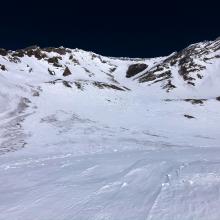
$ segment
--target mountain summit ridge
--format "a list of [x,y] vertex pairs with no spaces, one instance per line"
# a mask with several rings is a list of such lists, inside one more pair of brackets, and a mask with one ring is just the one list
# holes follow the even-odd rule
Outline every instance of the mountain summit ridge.
[[[100,81],[104,83],[122,84],[130,89],[134,88],[134,82],[150,85],[160,84],[160,87],[168,92],[181,88],[186,87],[199,89],[210,80],[219,84],[219,77],[215,73],[220,64],[220,41],[218,38],[214,41],[206,41],[199,43],[193,44],[178,52],[175,52],[166,57],[150,58],[119,58],[102,56],[92,52],[89,52],[78,49],[72,49],[61,47],[57,48],[53,47],[41,48],[35,45],[24,49],[13,51],[0,49],[0,66],[1,72],[6,71],[14,71],[12,66],[18,68],[23,68],[24,64],[29,68],[23,69],[20,71],[27,72],[38,71],[36,67],[35,68],[31,65],[37,66],[38,65],[45,68],[44,72],[54,76],[56,81],[57,77],[65,77],[65,80],[75,80]],[[134,73],[131,73],[130,80],[121,80],[126,77],[126,74],[132,65]],[[136,65],[145,65],[146,68],[140,70],[134,69]],[[64,73],[66,69],[70,70],[68,76]]]

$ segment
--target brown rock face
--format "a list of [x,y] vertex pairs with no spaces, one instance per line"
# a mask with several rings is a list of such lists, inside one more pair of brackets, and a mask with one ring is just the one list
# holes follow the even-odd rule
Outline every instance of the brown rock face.
[[6,50],[2,48],[0,48],[0,55],[5,56],[7,55],[7,50]]
[[52,57],[48,59],[48,63],[52,63],[55,67],[63,67],[61,66],[63,65],[59,64],[59,60],[63,59],[60,57],[54,56],[56,57]]
[[148,66],[148,65],[141,63],[136,64],[130,65],[127,71],[126,76],[128,78],[132,77],[146,69]]
[[41,50],[48,52],[55,52],[59,54],[60,55],[65,55],[67,53],[71,53],[71,50],[70,50],[66,48],[61,47],[57,48],[51,47],[46,47],[48,48],[44,48]]
[[64,71],[63,76],[67,76],[72,74],[68,67],[66,67]]

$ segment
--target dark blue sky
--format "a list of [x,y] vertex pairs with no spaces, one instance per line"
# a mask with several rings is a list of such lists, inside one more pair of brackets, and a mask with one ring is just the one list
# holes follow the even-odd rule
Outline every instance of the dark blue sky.
[[24,2],[18,1],[1,4],[0,46],[7,49],[18,49],[37,44],[42,47],[53,46],[62,46],[73,48],[77,47],[82,49],[89,50],[108,56],[149,57],[167,55],[174,51],[179,50],[192,43],[204,40],[213,40],[220,35],[220,19],[219,4],[208,2],[204,3],[181,1],[167,3],[167,1],[155,2],[146,1],[144,4],[136,2],[123,4],[106,1],[95,5],[93,1],[87,2],[77,3],[77,1],[65,2],[66,1],[50,2],[45,0],[44,2],[34,1]]

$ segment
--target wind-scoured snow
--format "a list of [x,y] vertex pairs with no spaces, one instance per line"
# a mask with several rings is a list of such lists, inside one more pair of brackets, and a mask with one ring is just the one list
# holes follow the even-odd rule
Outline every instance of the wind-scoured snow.
[[[142,220],[193,220],[218,220],[220,216],[219,204],[220,200],[220,147],[220,100],[220,40],[192,45],[184,50],[169,56],[150,59],[110,58],[77,49],[53,48],[42,49],[37,47],[16,51],[8,51],[0,57],[0,202],[0,220],[68,220],[72,219],[113,220],[133,219]],[[129,78],[125,76],[129,67],[135,64],[146,64],[147,68]]]

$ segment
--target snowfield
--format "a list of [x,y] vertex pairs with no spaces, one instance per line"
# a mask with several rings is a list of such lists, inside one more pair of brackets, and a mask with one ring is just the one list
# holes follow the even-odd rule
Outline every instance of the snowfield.
[[219,219],[220,185],[219,149],[183,149],[179,150],[175,149],[161,149],[159,150],[131,151],[119,153],[107,153],[82,156],[73,156],[71,153],[37,157],[20,157],[12,162],[5,162],[0,166],[1,172],[0,178],[1,184],[1,200],[0,219],[32,219],[36,220],[69,219]]
[[[55,48],[43,49],[36,47],[18,51],[0,52],[0,220],[138,220],[220,220],[220,214],[220,105],[220,45],[220,40],[215,40],[192,45],[182,51],[169,56],[149,59],[110,58],[76,49]],[[132,71],[140,70],[140,63],[145,69],[126,77],[129,67],[133,67]]]

